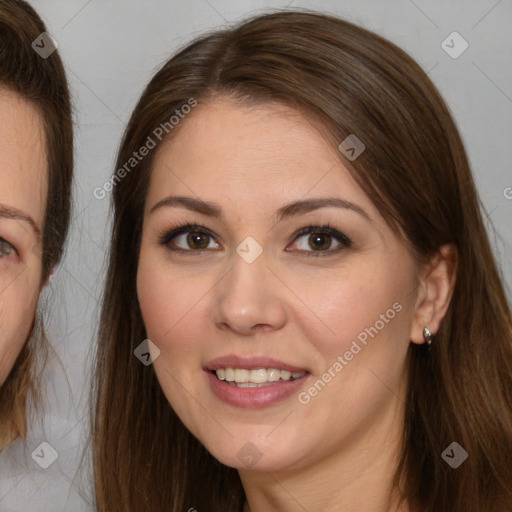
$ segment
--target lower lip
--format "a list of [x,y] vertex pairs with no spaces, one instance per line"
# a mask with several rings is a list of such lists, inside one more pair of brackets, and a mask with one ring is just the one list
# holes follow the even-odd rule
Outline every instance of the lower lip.
[[246,388],[233,386],[227,383],[218,379],[212,372],[206,371],[212,389],[215,395],[221,400],[228,404],[239,407],[254,408],[261,408],[269,406],[279,402],[287,398],[298,391],[308,377],[308,373],[297,379],[289,381],[281,381],[267,386]]

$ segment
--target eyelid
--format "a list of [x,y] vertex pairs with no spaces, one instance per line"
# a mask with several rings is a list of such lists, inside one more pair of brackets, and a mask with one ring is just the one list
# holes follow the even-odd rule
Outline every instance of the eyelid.
[[294,233],[291,240],[295,240],[296,238],[307,234],[318,233],[328,234],[336,239],[341,243],[349,247],[352,245],[352,240],[347,236],[343,233],[337,229],[326,223],[327,224],[317,225],[311,224],[300,229]]
[[216,241],[216,235],[212,231],[198,223],[187,223],[185,224],[179,224],[176,226],[162,232],[158,238],[159,245],[166,246],[170,251],[177,252],[197,253],[206,252],[206,249],[200,250],[176,248],[170,248],[169,243],[175,238],[180,235],[188,233],[188,232],[197,231],[203,232]]

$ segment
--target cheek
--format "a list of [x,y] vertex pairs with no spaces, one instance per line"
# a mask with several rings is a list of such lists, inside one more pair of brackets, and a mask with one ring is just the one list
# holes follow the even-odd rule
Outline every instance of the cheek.
[[139,303],[147,335],[162,351],[180,347],[174,354],[180,357],[184,354],[182,348],[190,347],[192,339],[197,338],[197,332],[192,332],[204,323],[207,318],[202,317],[201,299],[205,297],[209,287],[205,275],[198,273],[194,276],[180,277],[179,272],[171,271],[160,259],[141,249],[137,278],[137,291]]
[[[395,271],[384,260],[382,265],[369,268],[352,266],[349,275],[339,276],[323,288],[327,291],[323,301],[322,318],[333,332],[328,336],[316,336],[315,343],[319,361],[317,377],[328,383],[325,391],[309,388],[300,398],[304,404],[314,400],[312,407],[320,422],[336,421],[348,425],[365,421],[381,411],[382,405],[397,394],[404,377],[405,365],[409,344],[409,334],[413,311],[411,306],[414,277],[413,267],[403,269],[400,273]],[[312,296],[320,307],[320,293]],[[342,408],[326,405],[332,403],[343,404]]]
[[[348,272],[331,273],[330,278],[318,280],[316,288],[308,284],[307,304],[315,314],[305,310],[301,318],[301,327],[312,347],[316,362],[314,378],[298,397],[305,424],[315,423],[322,433],[327,425],[336,423],[346,430],[340,439],[354,431],[380,414],[384,405],[395,399],[404,375],[406,357],[409,345],[408,334],[412,319],[411,296],[410,292],[414,274],[404,270],[399,276],[385,265],[371,267],[351,265]],[[327,437],[319,443],[328,445],[331,441]]]
[[2,290],[0,296],[0,382],[3,383],[13,366],[26,341],[28,340],[35,317],[38,297],[38,289],[34,282],[22,277],[30,277],[21,275],[6,287],[1,284]]
[[155,373],[163,392],[175,412],[195,435],[199,432],[204,410],[194,410],[195,399],[191,403],[190,396],[194,397],[203,405],[209,402],[201,398],[204,391],[199,384],[204,381],[204,372],[198,365],[198,355],[204,342],[209,314],[207,302],[202,301],[210,288],[205,275],[198,272],[195,276],[182,277],[178,271],[172,270],[160,260],[142,249],[137,272],[137,294],[147,336],[160,350],[160,354],[153,364]]
[[328,360],[335,358],[350,348],[353,341],[358,340],[362,346],[377,336],[398,341],[403,338],[411,319],[406,307],[410,299],[408,295],[411,287],[409,274],[398,276],[384,266],[369,268],[365,265],[351,265],[337,272],[330,272],[323,275],[316,275],[315,282],[308,281],[295,274],[294,290],[301,290],[301,301],[308,306],[302,309],[303,313],[297,316],[303,331],[309,334],[309,339],[314,340],[317,347]]

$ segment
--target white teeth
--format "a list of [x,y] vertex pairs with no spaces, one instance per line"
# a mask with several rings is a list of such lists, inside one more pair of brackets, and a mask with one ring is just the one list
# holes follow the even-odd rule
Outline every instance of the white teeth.
[[281,370],[274,368],[264,369],[266,368],[254,369],[251,370],[238,368],[227,368],[223,369],[218,369],[215,371],[219,380],[223,380],[234,383],[240,387],[257,387],[262,384],[278,382],[279,380],[284,381],[288,381],[297,379],[301,377],[306,373],[305,371],[292,373],[287,370]]
[[268,383],[256,383],[249,382],[245,383],[235,383],[231,384],[234,385],[236,387],[253,388],[254,387],[262,387],[267,385],[271,385]]
[[277,369],[272,368],[272,369],[267,370],[267,377],[269,381],[274,382],[280,380],[281,376],[281,371]]
[[248,380],[252,383],[262,383],[267,381],[267,371],[264,369],[259,369],[255,370],[250,370],[250,375]]
[[240,383],[244,383],[249,382],[249,370],[243,369],[234,369],[234,378],[235,382]]

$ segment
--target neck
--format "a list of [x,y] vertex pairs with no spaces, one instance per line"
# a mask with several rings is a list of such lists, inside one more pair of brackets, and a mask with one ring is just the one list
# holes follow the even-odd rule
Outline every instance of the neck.
[[303,512],[307,510],[321,510],[325,512],[364,510],[368,512],[388,512],[409,511],[406,507],[399,508],[397,504],[399,495],[392,482],[397,465],[401,447],[400,442],[403,429],[403,406],[401,401],[396,399],[365,432],[357,432],[347,445],[327,456],[306,465],[295,464],[292,468],[273,472],[256,472],[240,470],[240,475],[247,499],[243,512]]

